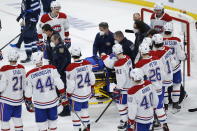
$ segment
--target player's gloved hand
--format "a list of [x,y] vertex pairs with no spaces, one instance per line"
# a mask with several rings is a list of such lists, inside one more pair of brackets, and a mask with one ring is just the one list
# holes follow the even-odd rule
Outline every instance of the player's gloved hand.
[[128,121],[128,127],[127,131],[134,131],[135,127],[135,121],[130,119]]
[[67,98],[65,93],[64,93],[60,95],[60,103],[64,106],[68,105],[69,103],[68,99]]
[[71,44],[71,39],[67,37],[67,38],[64,39],[65,46],[68,48],[70,48]]
[[121,95],[121,89],[114,88],[113,92],[112,97],[114,100],[119,100],[119,99]]
[[92,94],[90,98],[91,98],[95,96],[95,93],[94,86],[91,86],[91,94]]
[[41,41],[43,40],[39,41],[36,43],[38,50],[43,51],[44,51],[45,47],[45,45],[43,41]]
[[32,99],[30,98],[25,98],[25,103],[27,111],[32,112],[34,112],[35,111],[34,106],[32,102]]
[[66,95],[68,99],[70,99],[72,95],[72,94],[67,92]]
[[0,60],[4,59],[3,58],[2,52],[0,50]]

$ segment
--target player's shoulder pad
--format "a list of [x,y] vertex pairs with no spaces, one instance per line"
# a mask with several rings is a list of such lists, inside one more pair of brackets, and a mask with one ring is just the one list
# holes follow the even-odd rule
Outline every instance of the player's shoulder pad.
[[63,18],[66,19],[67,17],[68,16],[64,13],[60,12],[59,15],[58,19],[59,18]]
[[164,38],[164,42],[166,40],[175,40],[179,42],[181,42],[180,38],[176,37],[170,37],[168,38]]
[[5,65],[1,67],[0,71],[3,72],[14,69],[25,69],[23,65],[19,64],[17,66]]
[[130,58],[129,56],[125,55],[125,58],[117,60],[114,65],[116,67],[124,65]]
[[147,80],[145,80],[143,84],[139,85],[136,85],[132,87],[128,90],[128,94],[130,95],[134,94],[140,90],[141,89],[145,87],[146,87],[146,86],[151,84],[151,82]]
[[161,20],[167,21],[168,22],[172,21],[172,18],[169,14],[165,13],[162,18]]
[[50,16],[48,15],[50,14],[44,14],[41,18],[40,22],[41,21],[43,23],[45,23],[51,20],[52,20]]
[[66,67],[66,71],[71,71],[80,66],[90,65],[90,62],[86,60],[81,61],[83,62],[77,63],[72,63],[70,64]]

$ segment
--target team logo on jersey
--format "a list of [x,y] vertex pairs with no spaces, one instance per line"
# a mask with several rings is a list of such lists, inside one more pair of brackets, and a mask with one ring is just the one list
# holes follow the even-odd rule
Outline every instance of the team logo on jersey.
[[61,25],[56,25],[52,26],[53,29],[57,32],[61,32]]

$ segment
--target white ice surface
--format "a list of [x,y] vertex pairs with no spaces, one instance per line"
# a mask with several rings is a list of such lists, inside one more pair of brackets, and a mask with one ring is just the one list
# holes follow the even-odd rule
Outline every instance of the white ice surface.
[[[139,12],[141,7],[139,6],[107,0],[60,0],[62,7],[62,11],[67,13],[70,17],[79,19],[77,21],[78,23],[80,19],[83,27],[87,23],[91,23],[92,27],[84,30],[79,29],[78,26],[71,26],[70,30],[72,42],[73,45],[81,46],[82,50],[83,57],[87,57],[92,55],[92,46],[95,36],[98,31],[97,25],[102,21],[108,21],[111,31],[115,31],[120,30],[124,31],[124,29],[131,28],[133,24],[132,19],[132,14],[135,12]],[[193,68],[191,72],[192,76],[186,79],[186,89],[188,92],[189,97],[182,103],[183,108],[181,112],[174,115],[170,113],[168,118],[169,126],[171,131],[197,131],[197,112],[191,113],[187,112],[187,109],[190,108],[197,107],[197,86],[196,88],[197,80],[197,70],[195,69],[196,63],[191,63]],[[20,28],[19,24],[15,20],[21,9],[19,9],[21,0],[1,0],[0,5],[0,18],[2,22],[2,26],[3,28],[0,32],[0,47],[1,47],[8,42],[20,32]],[[98,123],[92,126],[92,131],[116,131],[119,122],[119,118],[117,110],[114,103],[110,107],[105,114]],[[28,113],[23,107],[23,111],[24,131],[37,131],[36,125],[34,121],[34,114]],[[58,131],[72,131],[72,121],[70,116],[65,118],[59,118],[58,123]],[[106,105],[94,105],[90,107],[90,112],[91,120],[95,120],[100,113]],[[134,34],[125,34],[126,37],[134,41]],[[12,48],[6,47],[3,51],[4,56],[6,56],[6,52]],[[30,64],[26,64],[25,66],[27,70],[31,69],[33,66]],[[21,58],[25,58],[24,52],[21,52]],[[6,64],[6,57],[5,60],[2,62],[0,64]]]

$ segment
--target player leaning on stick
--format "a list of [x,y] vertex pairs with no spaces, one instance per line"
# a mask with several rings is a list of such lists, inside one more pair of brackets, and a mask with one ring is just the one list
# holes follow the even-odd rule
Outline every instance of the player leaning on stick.
[[89,131],[90,129],[90,119],[88,111],[88,101],[92,95],[92,87],[95,83],[95,76],[93,72],[92,71],[92,66],[88,61],[80,59],[81,55],[81,49],[77,47],[73,47],[70,52],[74,62],[68,65],[66,69],[67,86],[66,93],[67,91],[67,95],[70,100],[71,112],[72,110],[71,114],[73,121],[73,126],[75,131],[82,131],[81,124],[82,123],[84,124],[86,129],[82,130],[85,131]]
[[14,124],[15,131],[23,131],[23,125],[21,117],[22,109],[23,95],[23,91],[25,87],[25,70],[23,65],[17,64],[17,60],[19,59],[19,55],[17,51],[13,50],[8,53],[8,55],[9,65],[4,65],[0,70],[1,75],[0,78],[0,100],[1,126],[1,130],[4,131],[10,131],[10,127],[9,123],[10,119],[12,119]]
[[[32,112],[33,110],[32,104],[35,108],[35,118],[39,131],[47,131],[48,129],[51,131],[56,131],[57,129],[57,117],[58,119],[57,111],[57,107],[60,99],[62,105],[64,105],[68,104],[66,97],[64,86],[63,82],[61,81],[59,73],[57,71],[56,67],[52,65],[43,65],[42,58],[43,60],[43,53],[41,52],[37,52],[33,54],[33,62],[36,66],[36,67],[29,71],[26,76],[27,78],[27,82],[25,90],[25,100],[26,106],[28,111]],[[60,94],[60,98],[59,99],[56,91],[56,87],[57,88]],[[32,102],[32,96],[33,98],[33,105]]]

